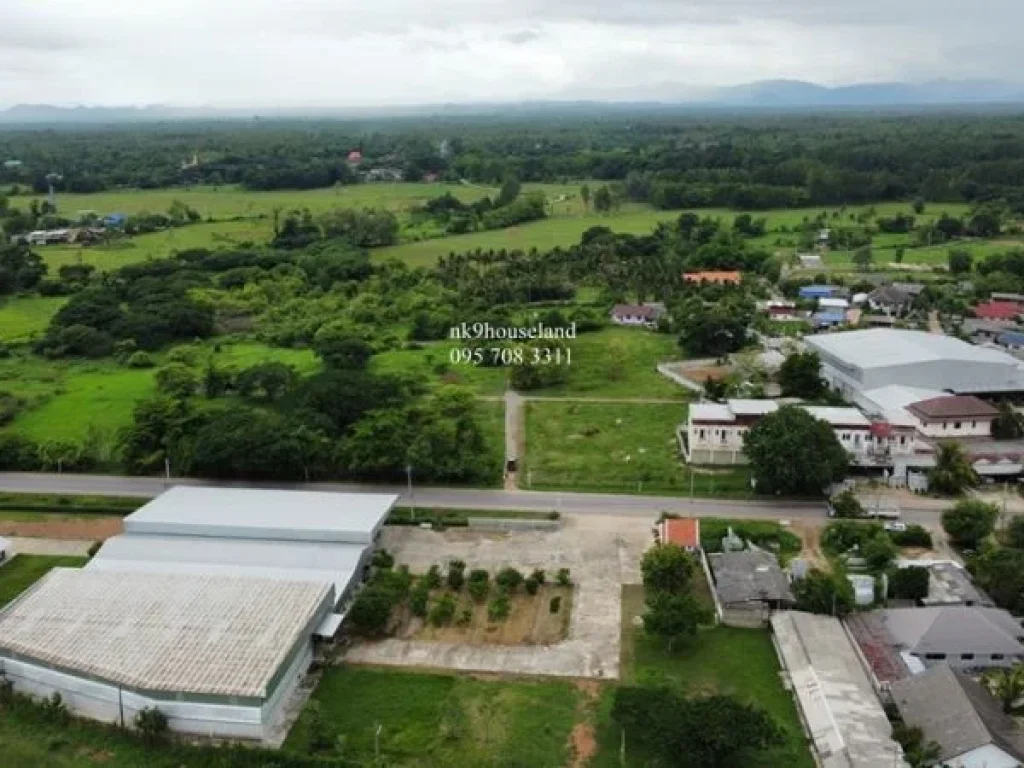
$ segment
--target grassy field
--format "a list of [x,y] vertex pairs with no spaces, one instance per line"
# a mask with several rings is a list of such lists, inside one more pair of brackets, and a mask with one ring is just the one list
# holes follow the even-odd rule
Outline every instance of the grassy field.
[[[433,766],[440,767],[529,766],[533,768],[559,768],[567,764],[569,735],[574,722],[579,694],[569,682],[487,681],[460,676],[376,670],[334,666],[326,671],[313,697],[321,705],[324,720],[333,733],[345,736],[346,755],[368,765],[374,757],[374,731],[380,726],[380,753],[390,766]],[[294,727],[285,746],[301,751],[308,740],[308,710]]]
[[85,564],[87,558],[77,557],[54,557],[35,555],[17,555],[8,562],[0,567],[0,608],[19,596],[22,592],[48,573],[53,567],[80,567]]
[[0,341],[7,344],[29,341],[43,333],[54,315],[67,300],[67,297],[50,297],[33,296],[9,298],[0,305]]
[[[752,768],[811,768],[814,763],[802,732],[792,697],[783,687],[779,678],[779,664],[768,632],[719,626],[712,629],[702,629],[689,647],[670,654],[661,643],[647,638],[642,630],[634,627],[633,618],[643,613],[643,587],[627,586],[623,588],[623,608],[622,681],[626,684],[672,687],[688,695],[719,693],[735,696],[763,708],[786,733],[786,745],[754,755],[748,764]],[[618,768],[621,732],[610,717],[612,697],[609,691],[603,698],[597,721],[599,752],[591,768]],[[626,768],[639,768],[645,764],[643,756],[631,752],[627,734]]]
[[[634,403],[528,402],[526,413],[526,456],[519,477],[523,488],[652,493],[688,494],[691,488],[690,469],[679,461],[674,430],[686,417],[686,405]],[[695,496],[747,497],[750,493],[746,470],[726,469],[721,471],[696,471],[693,477],[693,491]]]
[[[91,434],[104,445],[112,444],[119,429],[130,423],[134,406],[156,392],[154,369],[130,369],[111,361],[52,361],[37,357],[17,355],[0,361],[0,389],[21,398],[25,404],[8,429],[40,441],[53,440],[80,442]],[[201,371],[211,358],[220,366],[242,369],[260,362],[275,361],[287,363],[305,375],[319,370],[319,361],[310,350],[280,349],[253,342],[228,343],[222,340],[218,350],[213,341],[176,348],[179,354],[184,354],[195,369]],[[156,357],[161,363],[177,353],[173,350]]]

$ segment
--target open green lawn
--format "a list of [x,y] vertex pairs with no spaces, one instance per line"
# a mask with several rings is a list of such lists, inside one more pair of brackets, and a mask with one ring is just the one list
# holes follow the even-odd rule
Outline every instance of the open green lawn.
[[[690,492],[690,469],[679,460],[674,428],[686,418],[686,405],[630,403],[529,402],[526,406],[526,453],[519,477],[523,488],[686,494]],[[693,495],[702,496],[747,497],[750,492],[746,470],[726,469],[719,471],[694,472]]]
[[[6,429],[20,433],[38,441],[58,440],[80,443],[89,435],[99,441],[101,456],[108,455],[116,443],[118,430],[130,423],[135,405],[156,392],[155,369],[130,369],[111,360],[95,361],[48,360],[33,356],[19,355],[0,360],[0,391],[8,392],[24,400],[22,409]],[[201,371],[211,358],[224,367],[242,369],[261,362],[278,361],[291,365],[303,375],[319,370],[320,362],[310,350],[274,348],[255,342],[233,342],[222,339],[219,343],[212,341],[180,347],[194,368]],[[173,350],[157,356],[158,364],[175,354]]]
[[[783,688],[779,675],[780,666],[768,631],[720,626],[700,630],[697,637],[689,647],[669,653],[660,642],[650,639],[633,624],[633,618],[643,613],[643,586],[625,586],[623,590],[623,610],[622,680],[625,684],[672,687],[688,695],[720,693],[734,696],[763,708],[786,733],[786,745],[754,755],[743,765],[753,768],[811,768],[814,763],[800,725],[795,704],[790,693]],[[591,768],[615,768],[619,767],[620,730],[610,718],[612,693],[610,689],[603,697],[597,720],[599,752]],[[627,733],[626,768],[639,768],[645,765],[642,756],[631,751]]]
[[[497,467],[503,468],[505,457],[505,407],[503,401],[477,401],[477,408],[478,419],[490,452]],[[501,478],[501,473],[497,476]]]
[[80,567],[85,564],[88,558],[78,557],[55,557],[19,554],[15,556],[8,562],[0,566],[0,609],[17,597],[25,590],[48,573],[53,567]]
[[64,297],[26,296],[7,298],[0,306],[0,342],[7,344],[28,341],[44,332],[53,316],[68,299]]
[[[322,707],[323,718],[332,733],[345,736],[346,754],[368,766],[374,756],[374,733],[380,725],[380,753],[389,766],[480,768],[487,766],[529,766],[533,768],[559,768],[567,764],[569,736],[576,716],[579,694],[570,683],[562,681],[484,681],[470,677],[333,666],[326,671],[313,697]],[[308,709],[289,735],[285,747],[301,750],[308,741]]]

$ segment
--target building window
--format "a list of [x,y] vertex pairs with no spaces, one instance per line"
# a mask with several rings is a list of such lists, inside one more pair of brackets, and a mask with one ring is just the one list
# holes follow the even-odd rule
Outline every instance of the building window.
[[946,660],[946,654],[942,653],[928,653],[924,655],[926,660]]
[[971,424],[972,429],[977,427],[977,421],[972,421]]
[[958,421],[954,423],[954,429],[955,429],[959,430],[961,427],[961,422]]
[[906,436],[901,436],[900,439],[900,445],[903,446],[906,444]]
[[995,661],[1000,661],[1004,659],[1004,655],[1002,654],[993,653],[992,655],[991,653],[991,659]]
[[960,655],[961,660],[967,661],[975,659],[974,658],[974,654],[972,653],[965,653]]
[[699,430],[699,439],[704,440],[705,438],[705,428],[704,430],[703,428]]

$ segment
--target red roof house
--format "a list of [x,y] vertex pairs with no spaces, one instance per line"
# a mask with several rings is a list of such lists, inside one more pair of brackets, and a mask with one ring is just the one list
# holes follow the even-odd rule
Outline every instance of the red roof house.
[[1014,320],[1024,312],[1024,306],[1016,302],[1008,301],[989,301],[976,305],[973,309],[974,315],[980,319],[994,321],[1010,321]]
[[659,531],[660,541],[664,544],[672,544],[680,546],[689,551],[696,551],[700,549],[700,527],[698,518],[668,518],[659,523]]
[[683,278],[685,282],[701,284],[703,283],[730,284],[738,285],[741,281],[741,273],[738,271],[702,271],[700,272],[684,273]]
[[358,164],[362,162],[363,158],[361,152],[357,150],[352,150],[354,151],[350,151],[347,157],[347,161],[352,164]]

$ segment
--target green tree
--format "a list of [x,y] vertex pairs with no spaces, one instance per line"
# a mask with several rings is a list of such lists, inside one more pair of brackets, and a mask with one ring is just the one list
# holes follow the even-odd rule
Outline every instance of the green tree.
[[643,616],[644,628],[647,634],[661,638],[666,642],[671,652],[679,643],[696,636],[699,625],[709,623],[712,615],[711,611],[702,606],[690,591],[678,593],[672,592],[653,591],[648,593],[645,601],[646,610]]
[[998,406],[998,413],[992,423],[991,432],[993,437],[997,439],[1014,440],[1024,437],[1024,415],[1020,414],[1009,401],[1001,401]]
[[812,351],[794,353],[787,356],[779,369],[778,380],[784,397],[794,397],[809,400],[816,400],[824,395],[827,386],[821,375],[821,361],[819,355]]
[[715,377],[713,376],[706,379],[703,384],[704,397],[713,402],[722,402],[729,397],[730,386],[728,380],[724,377]]
[[583,184],[580,189],[581,199],[583,203],[585,211],[589,212],[590,203],[591,197],[591,191],[589,185]]
[[746,765],[756,753],[784,743],[784,735],[776,723],[761,709],[728,696],[718,695],[688,699],[669,688],[621,686],[615,692],[612,709],[612,719],[623,729],[627,742],[636,746],[642,754],[651,757],[646,763],[664,765],[684,765],[690,768],[723,768],[727,766]]
[[816,419],[803,409],[795,406],[784,406],[777,411],[762,418],[744,436],[744,449],[749,461],[758,492],[768,494],[796,494],[819,495],[832,483],[840,481],[845,477],[848,467],[848,454],[839,442],[831,426],[825,422]]
[[239,373],[234,383],[240,395],[252,399],[261,399],[272,401],[278,400],[290,391],[295,384],[298,378],[294,369],[287,364],[271,361],[252,366]]
[[870,245],[865,245],[856,249],[852,255],[852,261],[860,271],[869,271],[873,262],[873,252]]
[[1013,517],[1008,524],[1006,534],[1008,545],[1014,548],[1024,550],[1024,516],[1019,515]]
[[862,549],[862,554],[866,561],[869,568],[877,572],[886,570],[892,563],[898,554],[898,549],[889,536],[884,532],[880,532],[865,543]]
[[968,489],[979,484],[979,479],[964,451],[959,443],[952,442],[939,444],[937,453],[935,466],[929,472],[929,488],[941,494],[958,496]]
[[864,517],[865,511],[863,506],[852,489],[847,489],[832,498],[830,503],[836,518],[847,519],[854,519]]
[[344,370],[360,370],[365,369],[374,352],[369,343],[352,329],[345,321],[336,321],[325,325],[318,330],[313,340],[313,348],[328,367]]
[[1017,663],[1012,668],[993,670],[985,675],[984,681],[991,691],[1000,701],[1004,713],[1013,713],[1018,703],[1024,696],[1024,664]]
[[681,547],[673,544],[660,544],[647,550],[643,556],[641,566],[644,586],[648,593],[660,592],[667,593],[685,593],[689,592],[695,565],[694,558]]
[[927,568],[915,566],[896,569],[889,577],[888,586],[888,593],[890,598],[919,601],[927,598],[929,591],[929,572]]
[[973,264],[973,256],[971,252],[964,249],[956,248],[949,250],[947,257],[949,271],[954,275],[963,275],[971,272]]
[[612,193],[607,184],[599,187],[593,197],[594,209],[599,213],[605,213],[611,210],[614,202]]
[[499,194],[495,202],[495,207],[502,207],[511,204],[519,196],[521,189],[521,185],[518,179],[513,176],[509,176],[503,183],[500,189]]
[[977,548],[982,541],[992,534],[999,515],[999,507],[976,500],[962,500],[953,507],[943,512],[941,520],[943,528],[956,545],[965,548]]
[[159,391],[171,397],[182,399],[195,395],[199,388],[199,376],[187,366],[181,363],[172,362],[157,370],[155,378]]
[[154,746],[163,742],[166,738],[169,727],[168,718],[161,710],[155,707],[146,707],[136,713],[134,720],[135,727],[141,735],[144,742],[149,746]]
[[812,569],[804,577],[793,581],[793,589],[797,610],[818,614],[844,616],[853,610],[854,598],[851,584],[842,576],[829,574],[817,569]]
[[904,753],[904,758],[911,768],[925,768],[935,765],[941,753],[941,746],[935,741],[925,742],[923,730],[918,727],[911,727],[898,722],[893,728],[893,738],[902,746]]

